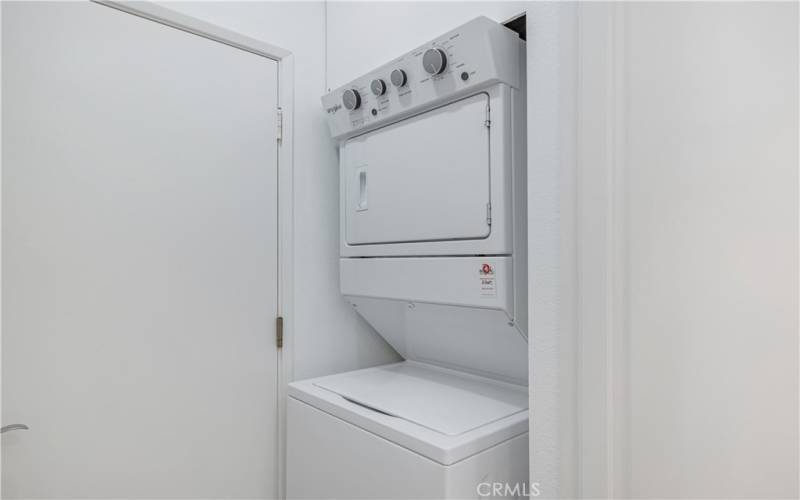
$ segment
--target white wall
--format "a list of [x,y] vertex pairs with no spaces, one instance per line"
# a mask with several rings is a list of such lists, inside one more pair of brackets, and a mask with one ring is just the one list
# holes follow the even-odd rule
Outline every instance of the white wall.
[[296,380],[394,361],[397,355],[346,303],[339,293],[338,268],[338,163],[334,144],[329,139],[319,98],[325,93],[325,5],[321,2],[158,2],[169,8],[281,47],[293,53],[295,68],[294,232],[294,340],[294,376]]
[[730,4],[669,6],[652,4],[629,8],[628,215],[631,443],[631,494],[635,496],[744,497],[781,498],[798,496],[798,168],[798,4]]
[[578,205],[581,377],[582,491],[584,495],[647,498],[798,498],[798,123],[798,5],[794,3],[722,3],[645,3],[581,6],[582,34]]

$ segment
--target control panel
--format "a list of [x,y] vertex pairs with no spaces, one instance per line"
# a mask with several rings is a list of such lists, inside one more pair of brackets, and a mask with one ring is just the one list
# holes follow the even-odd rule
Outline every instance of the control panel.
[[475,92],[482,88],[502,82],[517,89],[523,80],[521,73],[524,43],[516,33],[502,25],[485,17],[479,17],[397,58],[375,70],[323,96],[322,102],[325,109],[332,137],[344,139],[401,119]]

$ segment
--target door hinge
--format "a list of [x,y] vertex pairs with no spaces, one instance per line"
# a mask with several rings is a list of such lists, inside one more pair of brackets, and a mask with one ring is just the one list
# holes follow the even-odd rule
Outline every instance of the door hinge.
[[491,226],[492,222],[491,209],[491,203],[487,203],[486,208],[486,221],[488,226]]
[[487,104],[486,108],[485,123],[484,123],[487,128],[491,128],[491,121],[490,108],[488,104]]
[[283,134],[283,113],[282,108],[278,107],[276,111],[276,138],[278,142],[282,142]]
[[283,318],[279,315],[276,319],[276,345],[279,349],[283,347]]

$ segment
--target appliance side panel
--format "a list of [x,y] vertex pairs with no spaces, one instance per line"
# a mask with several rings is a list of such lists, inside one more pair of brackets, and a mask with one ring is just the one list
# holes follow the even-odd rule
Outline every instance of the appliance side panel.
[[513,124],[512,144],[513,208],[513,252],[514,280],[514,321],[518,329],[527,337],[528,333],[528,248],[527,215],[527,130],[526,122],[527,106],[527,94],[525,90],[526,73],[525,69],[526,45],[524,41],[519,40],[520,50],[520,72],[523,83],[520,88],[512,90],[511,108]]

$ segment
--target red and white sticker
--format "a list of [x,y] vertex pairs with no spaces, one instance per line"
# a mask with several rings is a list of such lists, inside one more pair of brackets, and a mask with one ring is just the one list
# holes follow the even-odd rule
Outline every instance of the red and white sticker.
[[496,297],[497,293],[497,279],[493,267],[487,263],[483,263],[479,271],[480,287],[480,293],[482,297]]

